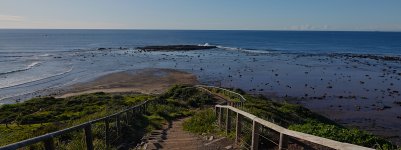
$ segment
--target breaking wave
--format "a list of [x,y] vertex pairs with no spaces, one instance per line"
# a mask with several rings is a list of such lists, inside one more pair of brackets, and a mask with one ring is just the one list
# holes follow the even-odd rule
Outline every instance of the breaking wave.
[[208,43],[204,43],[206,44],[199,44],[199,46],[215,46],[220,49],[232,51],[240,51],[250,53],[265,54],[269,54],[273,52],[274,51],[278,51],[276,50],[271,50],[255,49],[242,48],[238,47],[230,47],[218,45],[211,45]]
[[0,76],[1,75],[9,74],[19,72],[26,71],[33,68],[34,67],[40,64],[40,62],[34,62],[30,64],[26,67],[26,68],[14,70],[6,72],[0,72]]

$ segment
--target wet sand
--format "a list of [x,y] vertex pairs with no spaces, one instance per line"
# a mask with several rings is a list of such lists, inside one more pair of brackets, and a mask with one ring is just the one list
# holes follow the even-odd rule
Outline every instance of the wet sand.
[[161,69],[153,68],[151,69],[146,69],[127,71],[120,72],[108,74],[89,82],[76,84],[66,88],[67,90],[63,93],[61,93],[55,97],[62,98],[83,94],[99,92],[114,93],[136,93],[157,94],[164,93],[167,89],[175,84],[192,84],[190,85],[198,84],[198,82],[195,75],[181,71],[170,69]]

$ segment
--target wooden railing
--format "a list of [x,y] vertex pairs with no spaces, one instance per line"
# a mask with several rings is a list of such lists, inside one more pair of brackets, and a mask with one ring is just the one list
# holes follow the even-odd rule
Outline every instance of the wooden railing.
[[[246,147],[246,149],[258,150],[260,145],[259,140],[262,136],[260,133],[262,127],[272,130],[279,133],[279,141],[277,144],[279,150],[288,149],[288,144],[289,138],[298,139],[320,145],[326,147],[334,149],[349,150],[373,150],[370,148],[364,147],[347,143],[344,143],[312,135],[290,130],[265,120],[257,117],[251,114],[234,107],[230,106],[222,105],[216,105],[215,108],[216,114],[218,117],[218,123],[221,128],[223,125],[227,133],[232,129],[232,124],[234,121],[235,126],[236,140],[235,138],[236,143],[241,142],[241,131],[244,125],[243,124],[244,119],[248,119],[252,122],[251,129],[251,142],[250,147]],[[223,110],[225,108],[225,116]],[[235,117],[235,121],[231,120]]]
[[240,94],[236,92],[219,87],[213,86],[199,85],[195,85],[195,87],[202,90],[215,95],[219,93],[215,93],[211,91],[214,90],[218,90],[222,91],[222,93],[226,96],[232,96],[238,98],[239,101],[233,101],[224,97],[223,97],[219,95],[216,95],[221,97],[226,100],[227,104],[227,105],[235,107],[242,107],[244,102],[246,102],[246,99]]
[[[213,94],[209,89],[217,89],[223,91],[223,94],[231,96],[235,96],[241,100],[238,102],[234,102],[227,99],[227,105],[216,105],[215,108],[216,114],[218,117],[218,124],[221,128],[223,125],[227,134],[231,129],[235,129],[235,133],[236,137],[235,142],[238,144],[241,140],[241,131],[244,125],[243,126],[244,119],[248,119],[252,122],[251,126],[251,144],[249,145],[249,149],[255,150],[259,149],[259,141],[260,137],[266,138],[259,132],[262,127],[270,129],[274,131],[278,132],[278,142],[276,143],[279,150],[288,149],[288,142],[289,138],[299,139],[303,141],[307,141],[316,144],[326,147],[334,149],[349,150],[373,150],[370,148],[364,147],[352,144],[339,142],[333,140],[312,135],[290,130],[265,120],[257,117],[240,109],[247,100],[240,94],[220,87],[200,85],[196,85],[195,87],[205,90]],[[225,116],[223,119],[224,113],[223,109],[225,109]],[[232,128],[232,124],[236,124],[234,128]],[[233,121],[233,117],[235,120]]]
[[105,135],[106,149],[110,149],[110,142],[111,140],[109,134],[110,134],[109,127],[110,121],[116,120],[117,134],[122,134],[121,127],[121,121],[124,121],[121,116],[132,116],[132,115],[145,112],[149,103],[156,101],[154,100],[148,100],[137,105],[133,107],[129,108],[117,113],[101,118],[93,120],[71,127],[43,135],[15,143],[1,147],[0,146],[0,150],[14,150],[32,145],[38,143],[43,142],[45,150],[55,150],[54,138],[58,136],[67,134],[74,131],[83,130],[85,137],[85,141],[87,150],[93,150],[94,148],[93,144],[92,125],[98,122],[105,122]]

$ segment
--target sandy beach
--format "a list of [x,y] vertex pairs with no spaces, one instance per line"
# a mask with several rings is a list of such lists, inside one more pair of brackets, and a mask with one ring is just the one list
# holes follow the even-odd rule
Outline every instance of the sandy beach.
[[176,84],[187,84],[194,85],[199,83],[197,80],[195,75],[181,71],[170,69],[147,68],[139,70],[118,72],[105,75],[88,82],[75,84],[69,87],[66,87],[66,91],[56,96],[58,98],[63,98],[78,95],[90,93],[100,92],[113,93],[137,93],[154,94],[158,94],[162,93],[172,86]]

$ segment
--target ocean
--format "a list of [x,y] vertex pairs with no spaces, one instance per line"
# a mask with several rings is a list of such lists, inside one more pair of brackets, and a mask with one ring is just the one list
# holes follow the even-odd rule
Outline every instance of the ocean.
[[4,53],[23,52],[43,52],[68,51],[76,49],[80,49],[102,47],[134,47],[148,45],[187,44],[200,44],[207,43],[215,45],[271,51],[272,50],[299,52],[328,53],[332,52],[349,53],[389,54],[401,54],[401,32],[338,32],[334,31],[330,32],[316,31],[241,31],[187,30],[36,30],[22,29],[18,30],[8,29],[0,29],[0,52]]
[[133,50],[137,47],[151,45],[190,44],[198,45],[203,44],[215,45],[224,50],[236,50],[245,52],[266,53],[322,54],[346,53],[401,56],[401,32],[317,32],[295,31],[211,31],[207,30],[203,31],[197,30],[57,30],[1,29],[0,35],[0,99],[10,98],[19,95],[31,93],[43,89],[48,89],[52,87],[58,87],[75,83],[71,81],[84,80],[76,77],[77,75],[82,76],[95,73],[100,74],[105,74],[109,72],[125,70],[142,66],[151,67],[165,67],[166,64],[154,65],[156,62],[152,62],[147,65],[137,63],[137,66],[120,62],[112,57],[103,60],[109,65],[102,65],[100,70],[94,67],[89,68],[87,61],[93,61],[89,63],[102,63],[95,59],[81,60],[76,58],[89,53],[98,53],[97,48],[108,48],[117,49],[121,47],[129,50]]
[[[401,121],[396,117],[401,116],[401,107],[394,102],[401,100],[401,32],[338,32],[298,31],[229,31],[167,30],[30,30],[26,29],[16,30],[1,29],[0,34],[0,104],[9,104],[23,101],[32,97],[61,93],[67,88],[71,88],[74,84],[93,80],[103,75],[116,72],[149,68],[164,68],[175,69],[195,74],[202,84],[239,88],[254,94],[261,94],[281,101],[283,100],[302,105],[344,125],[361,128],[385,136],[394,136],[401,135]],[[135,47],[154,45],[175,45],[177,44],[216,45],[217,49],[188,51],[159,52],[146,52],[140,51]],[[400,137],[394,140],[400,142]]]

